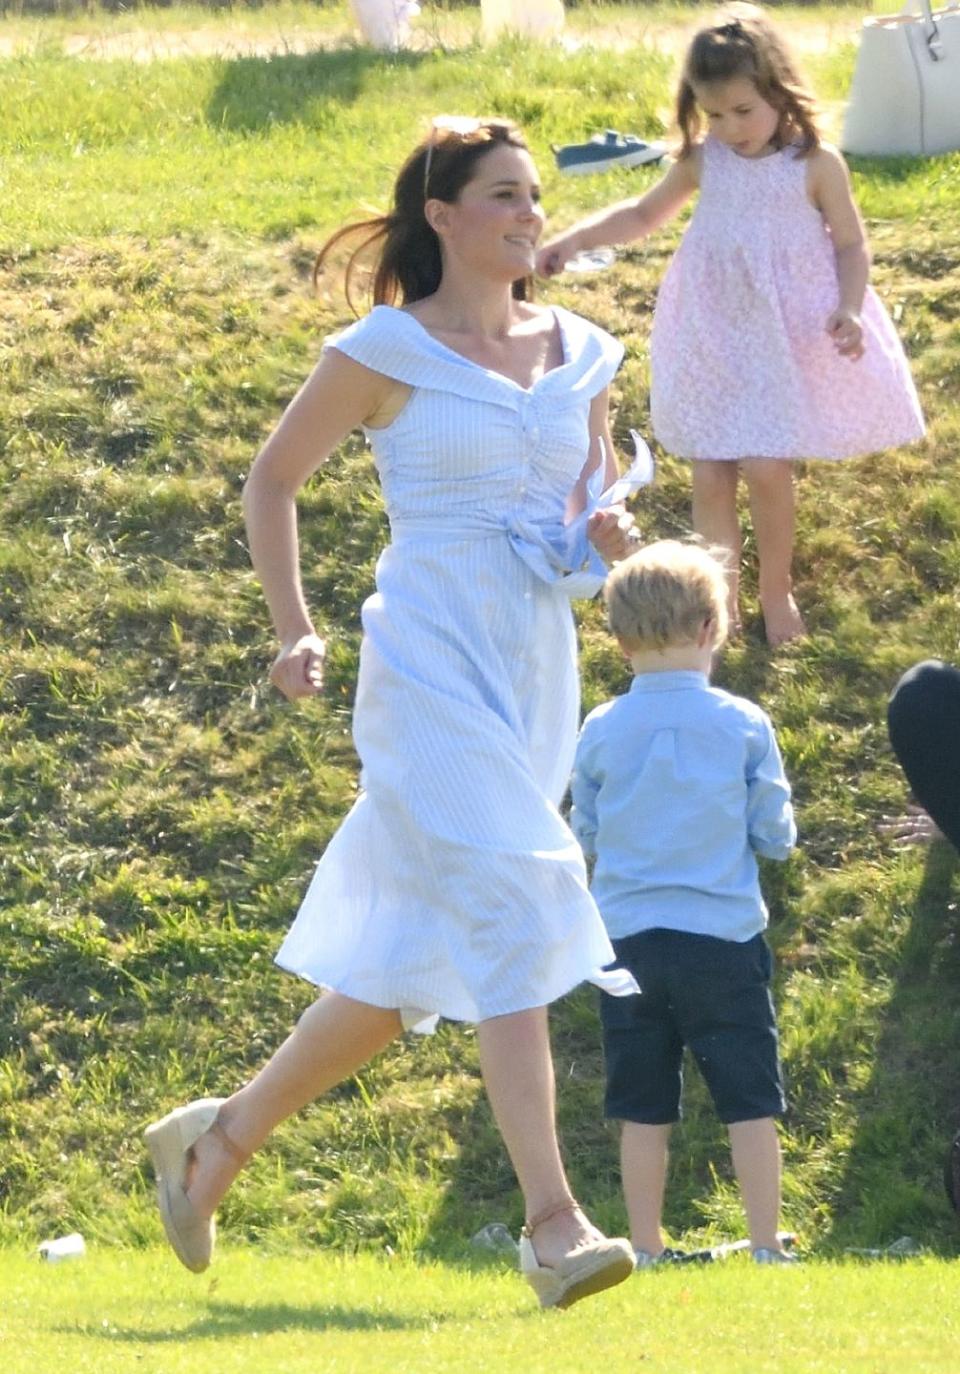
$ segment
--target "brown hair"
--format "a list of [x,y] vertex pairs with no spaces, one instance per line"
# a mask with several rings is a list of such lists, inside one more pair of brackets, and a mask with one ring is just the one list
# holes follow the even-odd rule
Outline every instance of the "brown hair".
[[678,91],[676,115],[682,138],[678,157],[689,157],[700,129],[700,114],[695,88],[743,77],[752,81],[760,97],[781,114],[775,140],[779,148],[798,140],[804,156],[820,144],[816,100],[807,86],[782,36],[757,6],[747,3],[733,3],[725,8],[718,23],[697,31],[688,49]]
[[[439,238],[425,217],[424,208],[428,198],[454,203],[474,175],[477,163],[496,147],[507,146],[527,151],[527,145],[518,127],[507,119],[481,119],[468,133],[444,127],[438,118],[430,132],[410,154],[396,177],[391,209],[385,214],[345,226],[332,235],[319,251],[313,274],[315,286],[332,250],[339,244],[359,239],[344,268],[343,283],[348,305],[357,313],[351,292],[362,257],[373,248],[371,294],[373,304],[408,304],[432,295],[438,288],[443,274]],[[524,277],[512,283],[515,299],[529,299],[532,294],[532,278]]]
[[712,621],[715,627],[714,644],[718,648],[725,640],[728,632],[726,551],[694,541],[661,540],[645,546],[614,567],[605,582],[604,593],[610,629],[627,650],[665,649],[694,642],[706,621]]

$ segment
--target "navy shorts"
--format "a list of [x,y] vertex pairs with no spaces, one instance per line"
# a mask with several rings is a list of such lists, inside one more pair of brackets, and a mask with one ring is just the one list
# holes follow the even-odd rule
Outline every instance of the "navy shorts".
[[781,1115],[785,1107],[778,1052],[778,1034],[769,988],[773,959],[762,933],[743,944],[707,936],[657,928],[613,941],[618,965],[631,971],[641,988],[641,996],[616,997],[600,993],[607,1084],[604,1110],[608,1117],[643,1124],[668,1124],[680,1119],[683,1047],[690,1049],[705,1080],[721,1120],[726,1124]]

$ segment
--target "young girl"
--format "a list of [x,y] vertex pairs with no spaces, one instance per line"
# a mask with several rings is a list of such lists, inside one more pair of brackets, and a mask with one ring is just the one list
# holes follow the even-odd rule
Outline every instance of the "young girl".
[[[802,635],[806,628],[792,594],[791,569],[794,534],[793,459],[840,459],[916,440],[925,432],[918,400],[894,326],[868,282],[869,252],[843,158],[819,136],[812,99],[779,35],[756,6],[736,3],[725,12],[725,21],[696,33],[685,59],[676,105],[682,145],[668,173],[644,196],[612,206],[582,221],[539,251],[538,271],[552,276],[577,252],[647,236],[673,217],[698,189],[699,203],[660,290],[651,339],[651,405],[654,434],[667,449],[693,461],[693,524],[705,539],[730,549],[733,570],[739,566],[740,532],[736,508],[738,469],[746,478],[759,556],[759,590],[768,641],[775,645]],[[736,575],[731,580],[731,625],[738,627]]]

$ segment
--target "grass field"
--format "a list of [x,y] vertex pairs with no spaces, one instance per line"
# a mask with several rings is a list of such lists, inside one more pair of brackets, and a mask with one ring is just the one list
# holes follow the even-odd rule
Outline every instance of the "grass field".
[[[660,134],[668,114],[679,6],[645,11],[642,34],[618,8],[626,46],[536,49],[517,43],[378,56],[342,41],[310,53],[181,56],[163,60],[63,55],[64,25],[4,21],[0,33],[36,35],[0,65],[0,627],[0,892],[0,1240],[26,1246],[47,1232],[79,1229],[102,1246],[152,1243],[159,1235],[139,1135],[144,1122],[185,1096],[230,1090],[268,1054],[310,995],[269,963],[315,861],[356,791],[349,721],[358,650],[359,611],[386,528],[369,460],[358,437],[347,443],[303,500],[306,588],[332,639],[328,697],[294,712],[266,688],[270,626],[244,550],[238,495],[252,456],[346,309],[334,291],[316,300],[307,277],[323,234],[363,202],[383,205],[394,168],[433,112],[469,107],[514,116],[528,129],[555,224],[651,183],[653,171],[563,181],[553,170],[548,144],[606,127]],[[786,1221],[823,1255],[912,1233],[943,1256],[956,1254],[956,1224],[941,1194],[939,1163],[960,1104],[958,878],[948,853],[895,855],[876,832],[878,817],[902,805],[904,789],[884,736],[884,700],[895,679],[917,656],[957,656],[960,570],[960,157],[855,164],[854,178],[875,246],[875,281],[899,323],[929,420],[929,437],[914,449],[801,475],[798,590],[813,632],[806,642],[771,655],[758,629],[752,547],[747,542],[747,636],[725,656],[717,680],[759,699],[776,720],[800,810],[801,851],[766,874],[791,1112],[785,1124]],[[519,1202],[479,1088],[474,1033],[447,1025],[429,1042],[406,1042],[277,1134],[223,1209],[224,1233],[283,1246],[319,1244],[449,1258],[484,1221],[519,1222]],[[601,1122],[596,1007],[581,991],[555,1011],[562,1121],[575,1186],[603,1225],[621,1227],[614,1133]],[[613,273],[544,290],[619,334],[628,351],[616,388],[616,435],[647,428],[647,349],[654,292],[679,233],[678,227],[623,255]],[[742,1231],[721,1130],[695,1081],[677,1143],[667,1220],[674,1236],[713,1238]],[[587,707],[624,686],[624,674],[593,605],[579,607]],[[688,527],[688,472],[664,456],[657,484],[636,509],[646,533],[672,534]],[[847,88],[855,49],[841,38],[805,54],[818,91],[834,113]],[[852,7],[784,11],[798,34],[853,19]],[[176,31],[174,11],[157,16],[157,33]]]
[[[411,51],[395,57],[352,46],[331,46],[328,18],[325,43],[314,50],[174,57],[159,61],[65,56],[55,38],[30,44],[28,28],[19,30],[24,46],[4,67],[5,116],[0,127],[0,149],[8,185],[29,188],[29,195],[5,196],[0,207],[0,243],[38,248],[83,234],[192,235],[223,231],[283,241],[300,229],[334,223],[362,203],[379,199],[412,138],[436,109],[459,109],[467,89],[473,106],[516,117],[530,132],[536,151],[548,162],[548,143],[579,138],[585,131],[616,124],[644,133],[660,133],[670,118],[669,77],[675,58],[678,15],[690,24],[691,7],[666,6],[661,13],[667,48],[655,47],[651,19],[632,33],[622,6],[596,13],[612,15],[618,46],[536,50],[508,44],[494,61],[471,46]],[[856,10],[828,6],[808,62],[829,112],[834,112],[851,70]],[[873,190],[872,212],[885,217],[908,213],[922,199],[944,205],[938,177],[900,162]],[[597,192],[594,184],[566,188],[562,203],[575,204]],[[796,16],[799,28],[808,30],[825,7],[811,7]],[[283,29],[285,9],[251,12]],[[609,27],[595,20],[603,37],[610,38]],[[340,175],[346,157],[352,175]]]
[[869,1266],[856,1263],[811,1265],[791,1273],[759,1271],[740,1260],[706,1269],[638,1276],[616,1290],[565,1312],[540,1312],[526,1287],[502,1266],[473,1268],[318,1255],[283,1259],[232,1252],[223,1256],[213,1279],[176,1273],[165,1255],[92,1255],[82,1264],[40,1269],[8,1254],[0,1255],[0,1349],[6,1374],[29,1374],[68,1369],[74,1374],[181,1374],[196,1370],[230,1374],[354,1374],[361,1369],[373,1374],[457,1374],[466,1369],[477,1374],[578,1374],[599,1364],[653,1374],[751,1374],[760,1367],[788,1374],[943,1374],[954,1367],[959,1327],[953,1299],[956,1278],[949,1263],[926,1260]]

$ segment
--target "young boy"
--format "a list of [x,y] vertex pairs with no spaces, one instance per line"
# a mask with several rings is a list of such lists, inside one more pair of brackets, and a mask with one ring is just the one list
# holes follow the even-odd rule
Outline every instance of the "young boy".
[[768,915],[760,892],[755,854],[784,860],[797,839],[789,790],[770,720],[757,705],[709,685],[710,660],[727,635],[727,588],[724,568],[704,547],[663,540],[641,549],[613,569],[604,588],[610,627],[630,662],[635,677],[630,692],[592,711],[582,727],[574,769],[572,826],[586,855],[596,857],[592,888],[621,964],[635,975],[642,995],[622,998],[601,994],[606,1074],[606,1115],[622,1121],[622,1176],[638,1268],[667,1259],[661,1229],[669,1134],[679,1115],[682,1049],[689,1045],[728,1132],[749,1228],[753,1257],[759,1263],[791,1263],[778,1238],[780,1155],[775,1119],[784,1109],[774,1014],[770,995],[771,955],[763,935]]

